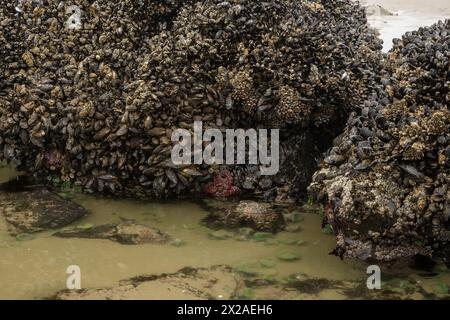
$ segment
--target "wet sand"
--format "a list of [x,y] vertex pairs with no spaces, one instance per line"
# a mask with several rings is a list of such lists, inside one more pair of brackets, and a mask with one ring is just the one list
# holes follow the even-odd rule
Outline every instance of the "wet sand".
[[361,3],[365,5],[379,5],[395,14],[392,16],[373,16],[369,17],[370,24],[380,32],[380,36],[384,42],[384,51],[388,51],[392,46],[392,39],[401,37],[405,32],[415,30],[422,26],[431,25],[440,20],[450,19],[450,1],[446,0],[431,0],[427,1],[413,0],[362,0]]

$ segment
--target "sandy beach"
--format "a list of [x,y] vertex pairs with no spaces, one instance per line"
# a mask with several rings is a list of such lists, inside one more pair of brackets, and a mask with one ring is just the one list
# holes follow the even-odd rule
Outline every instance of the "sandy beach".
[[392,39],[401,37],[405,32],[417,29],[422,26],[431,25],[439,20],[450,19],[450,1],[446,0],[430,0],[426,1],[416,0],[362,0],[361,3],[365,5],[380,5],[395,15],[377,15],[369,17],[369,23],[380,32],[380,36],[384,42],[384,50],[387,51],[392,47]]

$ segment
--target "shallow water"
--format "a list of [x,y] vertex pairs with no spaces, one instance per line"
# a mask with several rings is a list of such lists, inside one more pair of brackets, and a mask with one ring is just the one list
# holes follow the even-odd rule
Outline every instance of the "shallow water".
[[[212,231],[199,223],[208,213],[198,203],[186,201],[157,202],[153,201],[115,200],[77,194],[72,198],[90,211],[89,215],[73,225],[86,226],[118,222],[124,219],[132,219],[139,223],[158,228],[175,238],[187,242],[184,246],[178,247],[171,245],[122,245],[109,240],[79,239],[67,239],[52,237],[55,230],[35,234],[30,240],[20,241],[8,234],[5,222],[0,218],[0,299],[36,299],[48,297],[65,288],[67,276],[66,270],[69,265],[78,265],[81,269],[81,280],[83,288],[114,286],[121,280],[144,274],[172,273],[184,267],[207,267],[220,264],[229,265],[239,270],[248,269],[259,273],[262,277],[269,276],[281,280],[293,274],[305,274],[312,278],[324,278],[329,280],[352,281],[356,284],[365,285],[367,265],[360,262],[345,260],[329,255],[335,244],[333,235],[324,234],[320,228],[321,217],[315,213],[303,213],[304,219],[301,223],[301,231],[292,233],[281,232],[268,242],[257,242],[253,240],[241,241],[235,239],[213,240],[208,236]],[[300,291],[292,297],[312,299],[344,299],[348,297],[337,289],[324,289],[312,295],[301,295]],[[425,284],[431,293],[435,285],[450,284],[448,272],[429,279],[417,279]],[[293,262],[284,262],[277,259],[277,254],[286,250],[300,255],[300,260]],[[280,298],[280,293],[269,289],[259,290],[257,298]],[[0,182],[3,182],[17,174],[9,168],[2,168],[0,172]],[[270,259],[277,262],[274,267],[262,268],[260,263],[261,259]],[[415,274],[413,270],[406,269],[403,273],[405,278]],[[286,244],[299,240],[304,241],[301,245]]]

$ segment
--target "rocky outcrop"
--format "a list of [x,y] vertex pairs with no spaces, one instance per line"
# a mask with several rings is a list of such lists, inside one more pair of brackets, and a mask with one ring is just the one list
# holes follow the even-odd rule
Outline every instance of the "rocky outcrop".
[[386,95],[384,99],[372,99],[367,101],[358,113],[351,117],[345,132],[337,142],[324,162],[320,171],[315,174],[310,190],[325,207],[326,221],[331,224],[337,237],[337,255],[387,261],[418,255],[438,255],[450,245],[450,133],[449,46],[450,20],[416,31],[410,32],[394,42],[394,47],[387,56],[384,82]]
[[122,244],[133,245],[149,243],[160,244],[168,243],[171,239],[170,236],[155,228],[153,228],[143,225],[136,224],[131,222],[115,224],[110,224],[84,228],[80,228],[80,227],[72,229],[59,231],[53,235],[55,236],[65,238],[78,238],[101,239],[107,239],[118,242]]
[[[23,0],[20,4],[8,1],[0,7],[0,43],[9,48],[0,54],[0,158],[14,162],[20,170],[55,177],[67,183],[77,183],[87,192],[123,194],[139,197],[165,197],[197,193],[212,180],[220,168],[208,165],[176,166],[171,162],[172,134],[178,128],[191,130],[194,120],[202,120],[205,128],[229,129],[238,128],[281,128],[282,156],[288,163],[279,175],[270,179],[255,174],[253,169],[246,166],[225,166],[242,191],[240,181],[246,181],[245,192],[273,199],[287,195],[298,197],[304,194],[322,152],[329,147],[333,138],[340,132],[353,108],[378,89],[378,71],[381,67],[381,42],[367,24],[363,6],[350,0],[284,1],[219,0],[197,1],[108,1],[41,1]],[[234,189],[224,194],[236,194]]]

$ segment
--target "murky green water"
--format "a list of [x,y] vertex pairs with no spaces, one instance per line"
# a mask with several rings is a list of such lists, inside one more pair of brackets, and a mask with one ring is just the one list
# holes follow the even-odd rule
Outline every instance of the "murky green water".
[[[364,298],[373,294],[365,288],[367,264],[359,262],[343,260],[328,254],[335,246],[334,237],[323,233],[320,227],[321,217],[317,214],[304,212],[300,232],[281,232],[269,241],[259,242],[252,240],[243,241],[233,238],[225,240],[212,240],[209,235],[212,231],[199,223],[208,214],[198,203],[185,201],[161,202],[105,199],[84,195],[76,195],[72,198],[91,212],[88,216],[73,225],[85,226],[119,222],[128,219],[157,228],[184,242],[183,246],[165,245],[124,245],[108,240],[76,239],[64,239],[51,236],[55,231],[38,233],[26,241],[20,241],[8,234],[6,223],[0,218],[0,299],[32,299],[49,297],[66,287],[66,268],[70,265],[80,265],[82,288],[114,286],[120,280],[144,274],[172,273],[184,267],[207,267],[221,264],[228,265],[245,272],[249,270],[263,279],[274,279],[281,282],[290,277],[301,274],[313,279],[323,279],[353,284],[351,293],[339,288],[323,285],[317,290],[304,292],[300,289],[286,289],[279,286],[251,288],[253,298],[326,299]],[[395,270],[396,275],[389,287],[397,296],[407,298],[444,297],[443,288],[450,283],[449,273],[441,267],[442,271],[433,276],[421,277],[417,275],[418,271],[407,268]],[[290,252],[300,255],[299,261],[287,262],[277,258],[280,252]],[[0,174],[0,183],[16,176],[10,168],[2,168]],[[429,296],[411,289],[412,284],[419,285]],[[269,259],[271,266],[261,266]]]

